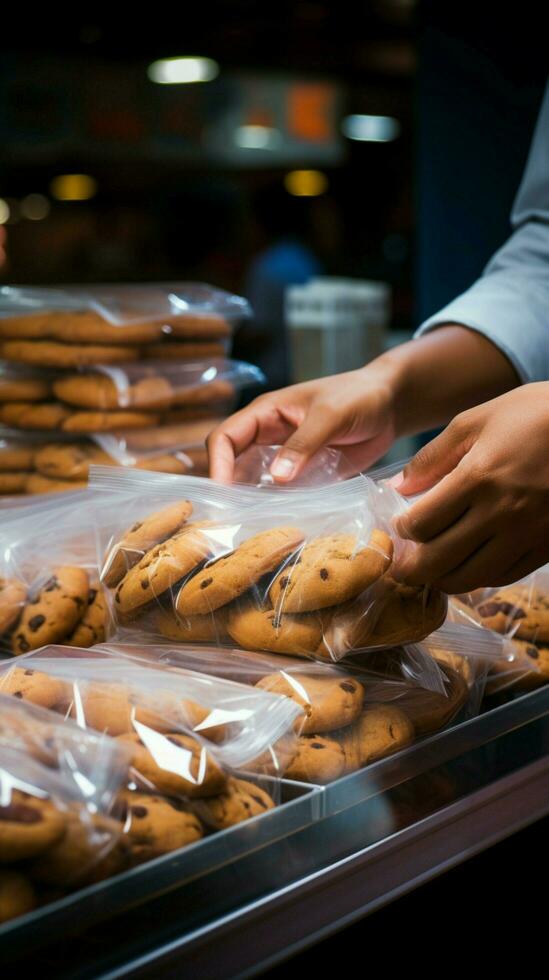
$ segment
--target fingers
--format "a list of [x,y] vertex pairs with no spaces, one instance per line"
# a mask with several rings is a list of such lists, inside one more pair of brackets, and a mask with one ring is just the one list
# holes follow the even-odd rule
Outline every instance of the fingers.
[[245,409],[236,413],[212,431],[207,439],[207,446],[209,459],[210,477],[222,483],[229,483],[233,479],[236,456],[255,441],[259,426],[259,421],[252,404]]
[[468,413],[464,413],[453,420],[442,433],[423,447],[403,469],[402,478],[398,483],[395,478],[391,483],[402,495],[412,495],[429,489],[455,468],[471,446],[471,426]]
[[466,513],[472,501],[473,489],[459,465],[452,473],[445,477],[404,513],[399,515],[394,521],[395,530],[403,538],[422,543],[426,543],[458,522]]
[[395,577],[411,585],[435,585],[442,588],[441,582],[447,583],[454,573],[470,560],[472,556],[492,538],[492,534],[476,512],[470,510],[450,528],[426,544],[414,544],[409,547],[395,570]]
[[309,459],[319,450],[330,443],[337,434],[341,424],[339,415],[326,405],[313,401],[310,406],[303,420],[286,442],[277,455],[271,467],[270,471],[276,481],[286,483],[295,478],[302,470]]

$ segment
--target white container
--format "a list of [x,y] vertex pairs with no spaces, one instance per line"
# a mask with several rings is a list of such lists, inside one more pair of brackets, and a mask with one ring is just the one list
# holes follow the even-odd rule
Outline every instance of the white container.
[[285,293],[285,319],[289,337],[292,380],[298,382],[355,369],[376,357],[384,349],[384,335],[390,317],[390,288],[386,283],[331,277],[315,277],[303,285],[288,286]]

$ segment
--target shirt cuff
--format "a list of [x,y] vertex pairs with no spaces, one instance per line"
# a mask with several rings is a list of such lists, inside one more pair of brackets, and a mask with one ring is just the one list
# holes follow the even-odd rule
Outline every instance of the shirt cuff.
[[529,301],[511,284],[503,282],[503,276],[493,275],[477,282],[471,289],[455,299],[440,311],[423,322],[413,336],[416,338],[449,323],[462,325],[483,335],[502,351],[516,370],[522,383],[548,380],[549,311],[532,304],[532,295]]

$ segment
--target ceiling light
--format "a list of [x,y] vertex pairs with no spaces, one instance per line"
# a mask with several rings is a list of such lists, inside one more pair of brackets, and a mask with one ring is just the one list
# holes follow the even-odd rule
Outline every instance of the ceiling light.
[[326,175],[320,171],[314,170],[296,170],[288,173],[284,179],[284,186],[289,193],[295,196],[308,196],[306,197],[318,196],[326,192],[328,185],[328,179]]
[[356,114],[346,117],[342,122],[342,132],[349,139],[361,141],[386,142],[394,140],[399,136],[401,128],[397,119],[389,116]]
[[97,191],[97,181],[91,176],[84,174],[64,174],[56,177],[51,181],[50,190],[53,197],[61,201],[84,201],[94,197]]
[[239,147],[249,149],[271,149],[279,143],[281,139],[279,131],[271,127],[260,125],[244,125],[237,128],[235,132],[235,142]]
[[202,57],[179,57],[157,60],[148,67],[147,73],[150,80],[159,84],[177,84],[207,82],[216,78],[219,73],[219,65],[213,59]]

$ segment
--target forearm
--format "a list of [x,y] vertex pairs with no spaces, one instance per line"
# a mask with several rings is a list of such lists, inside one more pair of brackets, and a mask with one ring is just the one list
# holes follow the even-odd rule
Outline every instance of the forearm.
[[414,434],[445,424],[459,412],[498,396],[520,384],[517,372],[505,355],[483,335],[457,324],[448,324],[424,336],[388,351],[375,363],[384,375],[392,393],[395,433],[397,437]]

